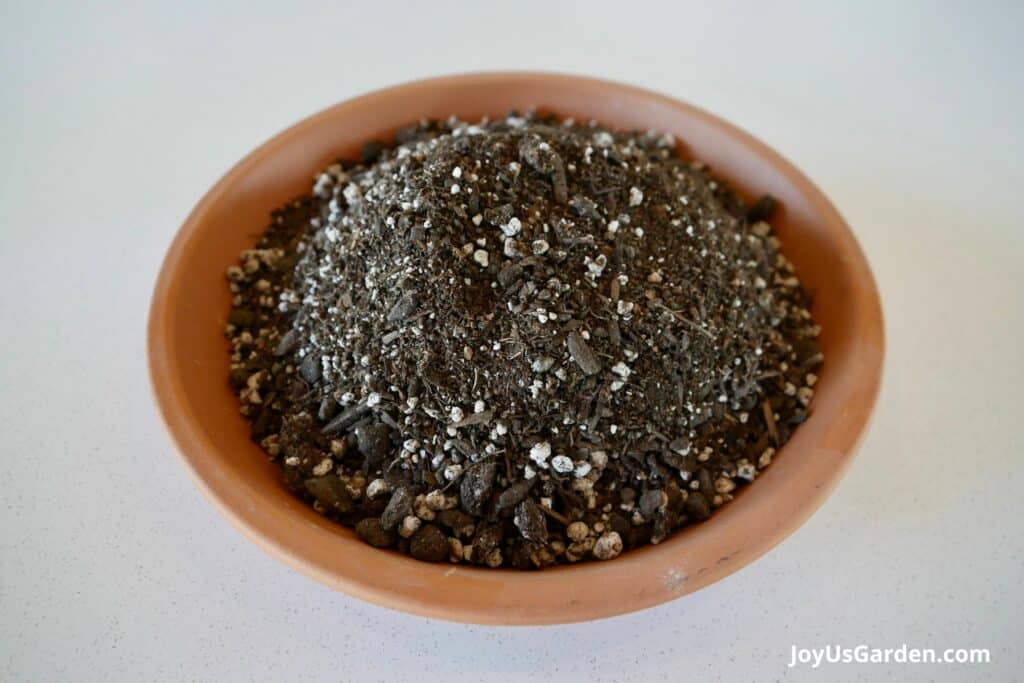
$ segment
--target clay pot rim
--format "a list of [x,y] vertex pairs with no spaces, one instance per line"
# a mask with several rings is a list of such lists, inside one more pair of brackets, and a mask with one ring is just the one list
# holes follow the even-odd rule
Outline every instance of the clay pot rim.
[[[149,317],[147,346],[150,376],[156,401],[180,457],[198,487],[223,515],[265,551],[327,586],[377,604],[425,616],[472,623],[520,625],[564,623],[603,618],[652,606],[693,591],[732,573],[761,556],[800,526],[821,504],[847,469],[869,421],[881,381],[884,339],[881,305],[870,269],[848,226],[820,191],[789,162],[744,131],[696,107],[642,88],[585,77],[548,73],[502,72],[469,74],[414,81],[383,89],[328,107],[279,133],[242,159],[211,188],[189,215],[169,248],[156,283]],[[428,564],[366,546],[354,538],[343,549],[348,559],[341,565],[310,558],[308,543],[312,537],[328,543],[339,540],[333,534],[295,535],[303,521],[284,508],[269,514],[253,507],[254,489],[250,482],[231,477],[189,406],[180,378],[182,369],[169,352],[174,321],[170,311],[180,284],[176,277],[185,260],[204,247],[195,234],[205,215],[230,187],[263,161],[326,121],[340,119],[352,108],[423,92],[483,84],[493,85],[526,83],[600,91],[604,97],[628,96],[700,121],[725,134],[746,152],[772,167],[809,197],[820,220],[825,223],[860,294],[849,304],[873,347],[856,369],[862,385],[856,400],[847,400],[842,406],[845,429],[828,444],[834,456],[813,483],[798,472],[778,472],[775,464],[748,491],[765,486],[758,497],[745,492],[741,501],[724,506],[710,520],[677,533],[663,543],[628,552],[614,561],[562,566],[537,572]],[[800,447],[798,438],[810,423],[836,417],[816,410],[779,456]],[[771,514],[779,495],[799,496],[780,516]],[[761,531],[733,544],[729,539],[752,525]],[[493,600],[479,600],[479,586],[493,584]],[[815,402],[831,388],[822,380]],[[695,569],[689,558],[704,555]],[[464,588],[476,597],[459,599]],[[689,557],[686,571],[680,569],[682,557]],[[774,492],[767,490],[767,478],[773,478]],[[557,595],[570,596],[567,601],[552,600]],[[578,586],[592,587],[578,596]],[[408,120],[418,118],[413,106]],[[390,570],[378,575],[377,567]]]

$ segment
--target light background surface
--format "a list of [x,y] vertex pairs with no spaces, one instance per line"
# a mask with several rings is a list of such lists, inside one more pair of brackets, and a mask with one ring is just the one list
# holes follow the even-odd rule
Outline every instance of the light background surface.
[[[257,2],[84,4],[0,3],[0,680],[25,680],[506,680],[673,681],[694,680],[1007,680],[1024,678],[1024,522],[1021,425],[1024,354],[1024,161],[1021,12],[1019,3],[807,3],[460,3],[436,1],[414,4]],[[165,249],[190,208],[221,173],[264,139],[315,110],[370,89],[428,75],[507,68],[556,70],[634,82],[696,103],[751,131],[792,160],[825,190],[854,228],[876,272],[887,316],[888,358],[884,388],[871,431],[847,478],[812,520],[763,559],[710,588],[658,608],[597,623],[548,628],[483,628],[435,622],[391,612],[331,592],[274,562],[241,537],[202,499],[175,458],[150,399],[144,356],[144,329],[149,295]],[[993,663],[982,667],[869,665],[787,670],[791,645],[918,646],[991,648]]]

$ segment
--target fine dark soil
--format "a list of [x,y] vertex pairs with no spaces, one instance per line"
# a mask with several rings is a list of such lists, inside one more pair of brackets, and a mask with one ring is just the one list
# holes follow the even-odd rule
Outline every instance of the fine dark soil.
[[627,549],[661,541],[679,527],[705,520],[756,478],[807,415],[821,355],[808,299],[768,222],[776,208],[768,196],[748,207],[698,162],[681,159],[671,136],[614,130],[539,115],[510,116],[493,122],[425,121],[398,132],[394,147],[370,142],[359,160],[337,162],[314,179],[311,194],[276,211],[264,236],[227,274],[235,302],[225,330],[232,346],[232,380],[255,439],[282,468],[287,485],[322,513],[348,526],[374,547],[396,548],[422,560],[524,568],[615,557]]

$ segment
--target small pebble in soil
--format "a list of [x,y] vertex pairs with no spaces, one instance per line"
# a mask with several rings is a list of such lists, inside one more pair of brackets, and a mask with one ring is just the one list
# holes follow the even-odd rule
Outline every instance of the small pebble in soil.
[[431,562],[438,562],[447,558],[449,551],[448,537],[435,525],[426,523],[412,537],[409,549],[410,554],[416,559]]
[[608,560],[616,557],[623,551],[623,542],[620,536],[617,532],[612,531],[604,534],[599,537],[594,544],[592,552],[595,557],[600,560]]

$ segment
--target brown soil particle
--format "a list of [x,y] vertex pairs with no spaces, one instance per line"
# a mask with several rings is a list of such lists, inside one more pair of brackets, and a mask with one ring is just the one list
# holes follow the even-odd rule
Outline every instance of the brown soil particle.
[[681,526],[702,521],[756,478],[807,415],[821,357],[808,299],[769,224],[776,202],[767,196],[748,207],[700,164],[682,159],[671,136],[621,131],[546,116],[513,114],[493,122],[423,121],[397,133],[398,146],[368,142],[359,162],[337,162],[315,177],[310,194],[276,211],[257,248],[245,251],[227,273],[234,305],[225,327],[232,353],[231,381],[256,440],[281,467],[289,488],[376,547],[394,547],[419,559],[527,569],[568,562],[612,559],[631,547],[660,541]]
[[449,540],[437,526],[430,524],[421,526],[412,538],[409,548],[409,552],[414,558],[425,561],[438,562],[447,558],[449,554]]

